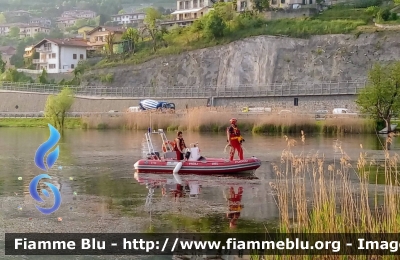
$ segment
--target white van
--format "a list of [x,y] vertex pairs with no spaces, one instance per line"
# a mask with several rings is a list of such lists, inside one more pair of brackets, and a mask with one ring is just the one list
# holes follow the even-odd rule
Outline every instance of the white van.
[[334,108],[332,112],[332,114],[339,114],[344,115],[342,114],[349,115],[357,115],[357,113],[352,112],[348,109],[344,108]]
[[135,106],[133,107],[129,107],[127,110],[127,112],[140,112],[141,111],[139,106]]

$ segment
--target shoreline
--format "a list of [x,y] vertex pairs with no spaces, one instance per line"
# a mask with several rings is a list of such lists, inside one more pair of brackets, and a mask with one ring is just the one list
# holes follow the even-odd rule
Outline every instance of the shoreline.
[[[161,128],[168,132],[179,130],[193,132],[208,132],[219,133],[224,132],[229,125],[223,122],[235,115],[230,114],[229,116],[218,116],[223,118],[213,118],[212,115],[202,118],[190,115],[186,118],[161,115],[158,119],[156,114],[150,123],[147,115],[130,115],[119,117],[92,117],[70,118],[65,118],[65,129],[100,130],[147,130],[150,125],[154,129]],[[330,118],[323,120],[318,120],[307,118],[300,118],[296,116],[276,119],[271,116],[263,118],[262,115],[258,117],[237,119],[239,128],[242,132],[250,132],[256,134],[294,134],[302,132],[310,134],[369,134],[376,133],[376,124],[373,120],[358,118]],[[0,127],[46,128],[49,120],[45,118],[0,118]],[[137,118],[144,116],[146,118]],[[167,117],[171,117],[169,121]]]

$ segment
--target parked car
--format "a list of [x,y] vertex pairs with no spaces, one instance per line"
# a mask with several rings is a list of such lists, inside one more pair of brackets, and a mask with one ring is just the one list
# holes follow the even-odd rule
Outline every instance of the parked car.
[[326,119],[328,117],[329,111],[327,110],[317,110],[315,113],[315,117],[317,120],[320,119]]
[[290,114],[293,112],[290,110],[282,110],[278,113],[279,115],[284,114]]
[[[352,112],[348,109],[344,108],[334,108],[332,112],[332,114],[337,115],[342,115],[353,116],[357,116],[357,113]],[[335,117],[337,117],[336,115]]]

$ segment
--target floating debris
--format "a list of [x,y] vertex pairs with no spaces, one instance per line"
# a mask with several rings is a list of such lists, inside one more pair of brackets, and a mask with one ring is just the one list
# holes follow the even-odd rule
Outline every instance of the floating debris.
[[18,210],[22,210],[22,206],[18,206]]
[[61,170],[62,170],[63,167],[62,166],[58,166],[58,169]]
[[18,177],[18,180],[22,180],[22,177]]
[[60,222],[62,221],[62,218],[60,217],[59,216],[57,220]]
[[71,181],[75,179],[72,177],[69,178]]
[[75,190],[73,193],[76,197],[77,193]]

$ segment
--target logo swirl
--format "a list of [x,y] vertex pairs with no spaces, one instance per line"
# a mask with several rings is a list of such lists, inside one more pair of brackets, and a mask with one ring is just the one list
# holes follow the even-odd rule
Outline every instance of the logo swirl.
[[[47,168],[45,164],[45,157],[46,153],[50,151],[51,148],[57,144],[60,138],[59,132],[50,124],[48,124],[50,131],[50,136],[48,140],[38,147],[34,159],[36,166],[41,169],[45,171],[49,169],[54,165],[58,158],[59,154],[59,145],[53,151],[48,154],[46,162]],[[50,208],[44,208],[37,206],[36,207],[41,213],[46,214],[50,214],[56,211],[60,207],[61,201],[61,195],[59,191],[53,184],[46,182],[44,183],[50,188],[54,195],[54,205]],[[44,178],[51,179],[51,177],[47,174],[41,174],[33,178],[29,186],[30,196],[35,200],[44,203],[43,199],[39,195],[37,189],[40,180]],[[50,196],[48,191],[45,189],[40,190],[46,197]]]

